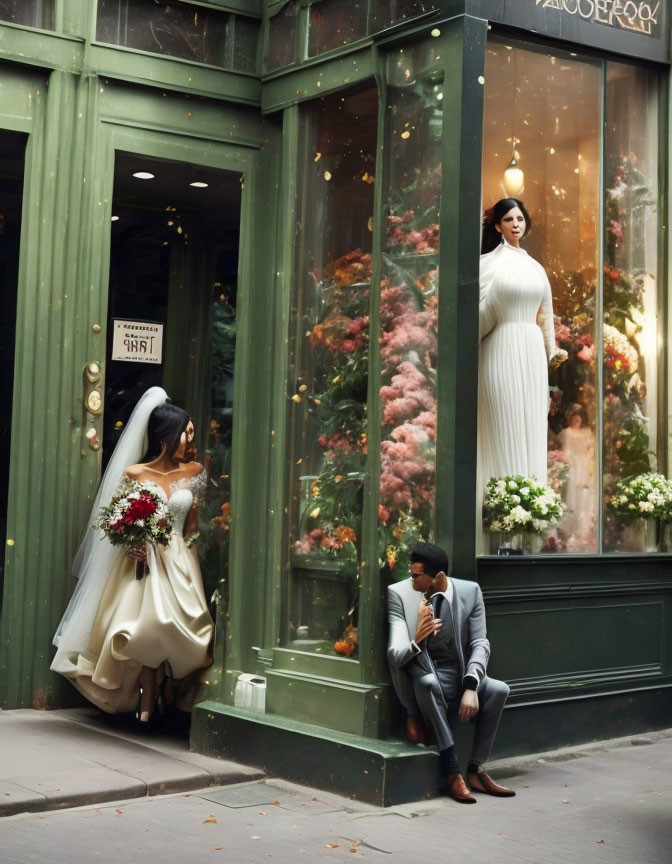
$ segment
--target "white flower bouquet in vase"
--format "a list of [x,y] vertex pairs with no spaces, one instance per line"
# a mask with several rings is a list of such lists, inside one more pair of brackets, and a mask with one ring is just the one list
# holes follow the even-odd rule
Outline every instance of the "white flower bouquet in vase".
[[491,478],[485,488],[483,503],[483,523],[486,530],[503,535],[506,540],[499,549],[499,555],[523,554],[526,544],[529,548],[531,538],[538,536],[561,521],[565,511],[565,506],[558,493],[535,477],[525,477],[521,475],[511,475]]
[[660,537],[663,525],[672,521],[672,482],[663,475],[655,472],[648,472],[624,479],[617,482],[615,490],[609,501],[609,507],[614,514],[626,521],[640,520],[642,551],[658,551],[660,547]]

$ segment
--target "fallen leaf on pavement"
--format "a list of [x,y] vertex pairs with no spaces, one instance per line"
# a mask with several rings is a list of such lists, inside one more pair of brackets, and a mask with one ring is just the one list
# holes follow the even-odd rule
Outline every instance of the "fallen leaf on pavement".
[[340,848],[340,844],[327,844],[329,843],[325,844],[324,848],[329,849],[333,849]]
[[211,823],[217,824],[217,820],[218,821],[214,815],[210,815],[209,817],[203,820],[202,824]]
[[258,835],[251,835],[251,839],[260,839],[260,836]]
[[349,848],[349,852],[355,854],[358,852],[357,848],[353,846]]
[[596,841],[598,845],[604,845],[605,843],[604,839],[599,841]]
[[528,784],[521,784],[522,786],[522,788],[530,788],[530,785]]
[[571,803],[571,801],[566,799],[563,799],[562,803],[565,804]]
[[115,812],[120,815],[123,815],[124,811],[121,809],[116,809]]
[[258,815],[262,816],[266,816],[268,814],[264,811],[260,811],[259,810]]
[[271,803],[275,806],[279,806],[280,805],[280,801],[278,800],[276,800]]

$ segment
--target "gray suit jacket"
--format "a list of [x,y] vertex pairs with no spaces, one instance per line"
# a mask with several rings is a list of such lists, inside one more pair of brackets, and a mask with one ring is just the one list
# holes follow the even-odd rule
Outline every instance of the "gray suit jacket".
[[[415,713],[417,708],[411,679],[434,671],[427,651],[418,651],[413,642],[417,626],[419,609],[423,599],[423,593],[413,590],[411,578],[389,586],[388,595],[389,637],[387,655],[393,683],[398,696],[408,713]],[[485,677],[490,653],[490,646],[487,636],[485,612],[481,589],[475,582],[450,578],[453,588],[452,603],[444,605],[442,616],[451,615],[460,676],[473,675],[479,682]]]

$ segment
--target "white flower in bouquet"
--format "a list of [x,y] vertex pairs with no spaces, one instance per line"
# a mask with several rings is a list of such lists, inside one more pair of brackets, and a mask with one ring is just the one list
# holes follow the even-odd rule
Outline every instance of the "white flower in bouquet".
[[483,507],[484,527],[491,532],[518,533],[542,533],[562,519],[565,511],[565,506],[557,492],[534,477],[525,477],[519,475],[498,478],[492,477],[485,488]]
[[616,490],[609,500],[609,507],[616,515],[627,518],[657,518],[663,521],[672,521],[672,482],[663,475],[655,472],[646,473],[623,479],[616,484]]

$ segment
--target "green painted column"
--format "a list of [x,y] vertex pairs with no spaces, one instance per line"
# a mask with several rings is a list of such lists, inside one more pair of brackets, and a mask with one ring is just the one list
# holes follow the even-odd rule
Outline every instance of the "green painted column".
[[487,22],[466,15],[441,24],[440,47],[445,73],[443,108],[443,148],[439,283],[439,341],[438,408],[436,542],[448,550],[454,575],[461,578],[475,578],[476,448],[478,370],[478,308],[481,208],[480,199],[484,78]]
[[102,234],[94,230],[100,219],[100,203],[95,200],[96,107],[98,91],[96,79],[52,71],[46,90],[34,93],[35,122],[27,148],[17,316],[17,337],[5,581],[0,634],[0,698],[4,707],[49,707],[53,702],[58,679],[49,670],[52,636],[73,587],[68,568],[97,482],[99,455],[88,447],[84,433],[94,418],[83,411],[83,370],[86,363],[104,359],[104,346],[91,328],[101,317],[99,284]]

